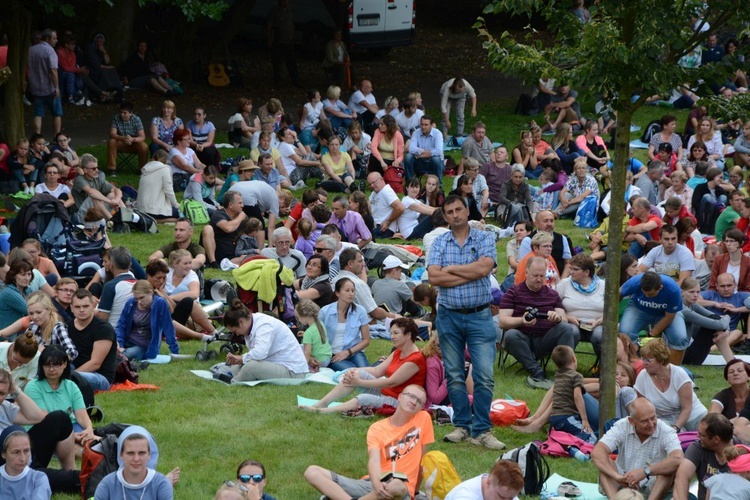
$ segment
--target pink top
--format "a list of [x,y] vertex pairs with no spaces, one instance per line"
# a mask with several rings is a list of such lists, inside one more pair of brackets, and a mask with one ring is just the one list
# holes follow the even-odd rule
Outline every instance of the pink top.
[[437,356],[431,356],[426,359],[426,373],[425,388],[427,396],[425,407],[428,408],[433,404],[439,404],[448,397],[447,382],[444,366],[442,360]]
[[[587,144],[585,134],[581,134],[576,138],[575,142],[578,147],[586,152],[591,152]],[[595,136],[595,143],[602,147],[605,151],[609,152],[603,140],[600,136]]]
[[[396,131],[393,138],[394,150],[394,158],[399,164],[403,164],[404,156],[404,138],[400,131]],[[378,161],[382,160],[381,154],[378,148],[384,137],[380,130],[376,129],[371,142],[371,153]]]

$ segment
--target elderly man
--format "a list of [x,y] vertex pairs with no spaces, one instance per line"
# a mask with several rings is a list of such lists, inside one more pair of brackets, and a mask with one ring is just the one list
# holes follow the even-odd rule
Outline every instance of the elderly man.
[[509,353],[520,362],[529,375],[526,380],[528,385],[535,388],[550,389],[554,383],[547,377],[544,369],[537,360],[551,353],[557,345],[565,345],[574,349],[580,339],[580,331],[569,323],[559,295],[552,289],[545,285],[545,276],[548,265],[543,257],[532,257],[526,261],[526,281],[513,286],[503,295],[499,307],[499,326],[505,330],[503,342]]
[[93,155],[86,153],[79,158],[84,175],[77,175],[73,185],[72,192],[79,217],[83,220],[87,210],[92,207],[97,208],[102,217],[108,220],[112,218],[112,211],[124,206],[121,190],[105,180],[103,173],[100,173],[97,160]]
[[262,256],[279,261],[283,266],[292,270],[297,278],[305,276],[306,259],[303,253],[293,248],[292,232],[287,228],[283,227],[279,227],[273,231],[271,239],[272,247],[264,248],[261,252]]
[[649,163],[645,176],[643,175],[637,179],[634,185],[640,189],[641,193],[652,205],[656,205],[659,201],[659,183],[664,175],[665,166],[664,163],[658,160],[654,160]]
[[320,254],[329,262],[329,280],[333,284],[341,269],[339,258],[336,254],[336,248],[339,243],[333,236],[327,235],[321,235],[316,242],[314,249],[315,254]]
[[648,271],[650,269],[659,274],[667,276],[671,278],[681,285],[683,280],[692,276],[695,269],[695,261],[692,252],[685,246],[678,244],[678,232],[676,227],[668,224],[663,226],[660,231],[661,246],[654,248],[647,254],[638,268],[641,273]]
[[663,336],[670,351],[670,363],[680,365],[691,340],[688,336],[682,311],[683,305],[680,287],[672,278],[649,271],[629,279],[622,286],[620,290],[620,297],[630,297],[630,301],[623,314],[620,323],[619,331],[629,336],[635,342],[641,330],[646,330],[648,336],[653,337]]
[[234,259],[236,242],[240,234],[244,223],[248,217],[243,210],[243,203],[242,196],[238,191],[230,190],[224,196],[223,209],[214,211],[208,224],[203,227],[201,234],[201,239],[207,255],[209,268],[220,268],[219,263],[225,258]]
[[372,241],[372,234],[366,225],[361,215],[357,212],[348,210],[349,206],[348,200],[345,195],[339,195],[334,198],[332,206],[332,216],[329,222],[337,226],[348,242],[356,244],[360,248],[362,248]]
[[463,173],[463,163],[466,158],[474,158],[478,161],[479,165],[495,161],[492,142],[486,136],[486,126],[483,122],[479,121],[472,126],[472,135],[465,138],[461,146],[462,154],[462,160],[457,171],[459,175]]
[[395,234],[397,227],[391,228],[390,225],[396,222],[405,209],[392,187],[386,183],[381,174],[376,172],[371,172],[367,178],[368,185],[373,190],[369,198],[374,223],[373,238],[390,238]]
[[725,416],[719,413],[710,413],[702,419],[698,429],[698,441],[691,444],[688,448],[677,470],[674,483],[673,500],[689,500],[689,486],[694,476],[699,481],[698,500],[705,500],[706,494],[705,480],[717,474],[730,472],[723,455],[723,450],[727,447],[733,445],[733,425]]
[[659,241],[660,236],[660,232],[663,222],[661,218],[651,213],[651,203],[644,197],[638,197],[632,203],[632,208],[633,216],[631,217],[625,230],[624,242],[631,242],[628,253],[637,258],[643,257],[644,252],[644,246],[648,240]]
[[191,268],[196,271],[200,270],[206,262],[206,256],[205,249],[200,245],[192,241],[194,227],[193,222],[186,218],[180,218],[175,222],[174,229],[174,241],[161,247],[150,255],[148,259],[150,261],[157,259],[166,259],[172,251],[182,249],[189,250],[193,259]]
[[[425,389],[416,385],[408,385],[398,397],[399,404],[391,417],[378,421],[371,425],[367,433],[368,463],[368,479],[351,479],[315,465],[309,466],[304,474],[306,481],[323,494],[323,497],[332,499],[357,498],[361,500],[394,499],[413,499],[420,486],[422,473],[420,463],[428,445],[434,442],[433,426],[428,413],[422,410],[426,397]],[[391,473],[394,469],[398,472],[405,475],[406,479],[396,477]]]
[[[430,283],[438,288],[438,305],[436,322],[448,385],[448,392],[454,411],[455,430],[445,436],[444,441],[456,443],[466,441],[476,445],[498,450],[506,446],[492,434],[489,413],[493,397],[494,380],[493,373],[496,334],[489,305],[492,299],[490,276],[496,265],[497,258],[494,234],[469,227],[469,210],[463,198],[450,194],[443,203],[443,210],[450,227],[450,231],[438,236],[432,244],[427,263]],[[469,404],[464,366],[467,347],[472,360],[474,387],[473,405]]]
[[[601,489],[608,498],[613,498],[621,488],[630,488],[639,490],[650,500],[663,499],[672,487],[674,476],[684,456],[676,433],[669,425],[657,419],[653,404],[645,398],[639,397],[630,405],[630,417],[621,419],[605,434],[595,446],[591,456],[593,462],[599,471],[599,481]],[[610,456],[616,449],[618,453],[616,461],[611,460]]]
[[132,103],[124,100],[120,105],[119,113],[113,117],[111,124],[107,146],[107,163],[108,175],[113,177],[116,176],[117,161],[117,153],[132,153],[138,155],[138,167],[139,169],[148,162],[148,149],[145,132],[141,119],[132,112],[134,108]]
[[423,115],[419,122],[419,129],[412,134],[408,150],[404,159],[404,164],[407,180],[417,175],[425,174],[434,174],[438,176],[440,185],[442,185],[442,176],[444,168],[443,145],[443,136],[433,125],[433,119],[428,115]]
[[542,210],[536,216],[535,221],[536,229],[523,239],[519,251],[518,262],[531,252],[531,240],[537,232],[545,232],[553,234],[553,249],[551,255],[561,273],[561,278],[566,278],[569,274],[569,261],[572,256],[571,250],[572,243],[569,237],[560,233],[555,232],[555,216],[552,211]]
[[62,103],[58,71],[58,56],[54,49],[58,39],[56,31],[46,28],[42,33],[42,41],[30,47],[28,53],[28,75],[29,91],[33,98],[34,112],[33,125],[35,134],[41,133],[42,119],[45,113],[45,108],[49,109],[53,117],[53,124],[55,135],[61,131],[61,119],[63,114]]

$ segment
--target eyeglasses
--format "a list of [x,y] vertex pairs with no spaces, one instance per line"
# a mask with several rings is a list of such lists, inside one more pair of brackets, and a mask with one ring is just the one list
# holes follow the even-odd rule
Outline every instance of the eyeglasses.
[[425,405],[425,401],[413,394],[406,392],[402,392],[402,395],[407,397],[409,398],[421,406]]
[[263,474],[242,474],[238,476],[238,478],[242,483],[248,483],[252,480],[255,483],[259,483],[263,481],[265,477]]
[[92,167],[85,167],[86,170],[98,170],[98,166],[94,166]]
[[320,247],[314,247],[314,251],[320,253],[331,249]]

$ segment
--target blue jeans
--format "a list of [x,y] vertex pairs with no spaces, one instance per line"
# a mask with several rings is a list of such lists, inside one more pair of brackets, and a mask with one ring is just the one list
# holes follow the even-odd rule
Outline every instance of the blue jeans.
[[391,229],[389,229],[385,231],[381,231],[379,226],[380,225],[376,224],[372,231],[373,240],[374,239],[385,239],[393,237],[394,233]]
[[129,360],[135,360],[139,361],[143,360],[146,352],[146,348],[139,346],[129,346],[123,351],[123,355]]
[[351,368],[358,368],[369,367],[370,365],[363,351],[358,351],[351,356],[343,360],[335,362],[331,362],[328,367],[335,371],[344,371]]
[[80,372],[76,372],[83,377],[87,381],[94,391],[106,391],[110,389],[111,385],[107,378],[100,374],[95,372]]
[[64,92],[64,96],[68,98],[74,98],[82,94],[84,86],[82,77],[78,74],[58,69],[59,73],[60,86]]
[[583,440],[591,444],[595,444],[597,440],[595,435],[584,432],[583,430],[581,417],[577,415],[564,415],[560,416],[550,416],[550,427],[556,430],[566,432]]
[[525,172],[525,176],[530,179],[538,179],[543,171],[543,167],[539,166],[535,167],[537,168],[531,169],[526,169]]
[[[632,241],[629,248],[628,253],[637,259],[640,259],[645,254],[644,246],[637,241]],[[652,239],[650,234],[648,231],[641,233],[648,242]]]
[[[652,312],[647,312],[637,308],[631,301],[624,312],[620,322],[620,326],[619,331],[629,336],[631,340],[638,341],[638,332],[647,328],[651,325],[655,324],[664,317],[664,313],[660,311]],[[679,351],[687,349],[690,343],[682,311],[678,311],[673,320],[662,333],[663,338],[669,348]]]
[[444,167],[442,158],[433,156],[429,158],[418,158],[410,153],[406,153],[404,160],[404,167],[407,181],[417,174],[432,174],[437,175],[440,180],[440,185],[442,185],[442,178]]
[[[454,426],[469,430],[474,438],[492,429],[489,414],[493,396],[494,380],[493,375],[496,335],[490,308],[469,314],[463,314],[441,306],[438,310],[436,321],[448,385],[448,392],[454,411]],[[467,393],[464,367],[465,351],[467,347],[471,358],[472,374],[475,386],[473,396],[473,423],[472,410]]]

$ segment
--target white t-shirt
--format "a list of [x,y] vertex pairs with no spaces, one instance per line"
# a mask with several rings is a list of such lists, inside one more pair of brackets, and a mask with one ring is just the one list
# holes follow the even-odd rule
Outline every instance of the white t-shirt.
[[166,277],[165,286],[165,290],[168,295],[172,295],[177,293],[181,293],[189,291],[189,285],[193,282],[199,282],[199,279],[195,271],[191,270],[189,272],[183,279],[178,286],[173,285],[172,281],[174,274],[174,269],[171,267]]
[[420,124],[421,118],[424,114],[422,110],[417,109],[415,113],[411,117],[407,117],[404,111],[401,111],[396,117],[396,122],[405,138],[410,137],[414,134],[414,132],[420,128]]
[[323,103],[319,102],[314,106],[309,102],[304,105],[304,107],[307,111],[304,123],[301,123],[303,130],[312,129],[315,127],[320,120],[321,111],[323,110]]
[[[479,500],[483,499],[482,484],[483,479],[489,475],[487,474],[483,474],[467,480],[461,483],[450,491],[444,500]],[[513,499],[518,500],[518,496]]]
[[170,167],[173,174],[177,173],[182,174],[186,174],[186,172],[178,167],[173,163],[173,158],[178,155],[189,167],[194,167],[195,154],[191,148],[188,147],[187,154],[183,154],[176,148],[174,147],[170,149],[168,163]]
[[[391,186],[386,184],[379,192],[372,191],[369,199],[373,218],[375,224],[379,225],[390,216],[393,210],[391,206],[393,202],[398,200],[398,197]],[[396,228],[390,228],[392,231],[396,231]]]
[[664,252],[664,247],[660,246],[656,247],[649,252],[643,260],[643,264],[652,269],[658,274],[665,275],[677,281],[679,280],[680,271],[695,271],[695,265],[694,257],[688,248],[680,244],[678,244],[674,251],[668,255]]
[[397,220],[399,231],[405,238],[409,237],[418,224],[418,220],[420,213],[408,207],[415,205],[419,205],[423,203],[406,195],[402,200],[405,209],[402,215]]
[[68,196],[72,196],[70,189],[67,185],[63,184],[59,184],[54,190],[51,190],[43,183],[36,185],[35,190],[36,193],[47,193],[55,197],[55,198],[59,198],[63,194],[67,194]]
[[670,425],[674,424],[679,416],[681,409],[678,392],[681,387],[686,384],[690,384],[692,395],[692,409],[688,421],[692,421],[706,414],[707,410],[697,397],[692,389],[693,385],[685,370],[678,366],[670,365],[670,385],[666,391],[662,392],[655,386],[649,374],[644,370],[639,374],[634,385],[637,392],[652,402],[656,410],[657,417],[661,420]]
[[292,158],[292,156],[297,154],[294,148],[290,143],[283,142],[278,146],[278,150],[281,155],[282,161],[288,173],[291,177],[292,172],[297,168],[297,165]]
[[360,104],[360,102],[365,101],[371,105],[376,105],[376,101],[375,96],[371,93],[366,96],[360,91],[358,89],[351,97],[348,104],[349,109],[350,109],[358,114],[364,113],[368,109]]
[[730,274],[734,277],[735,283],[739,283],[739,281],[740,265],[734,266],[728,263],[726,272]]
[[348,134],[342,145],[341,150],[346,152],[350,154],[352,149],[355,145],[359,147],[363,152],[363,156],[369,156],[370,153],[369,146],[371,142],[371,136],[363,132],[360,139],[358,143],[355,143],[352,138]]

